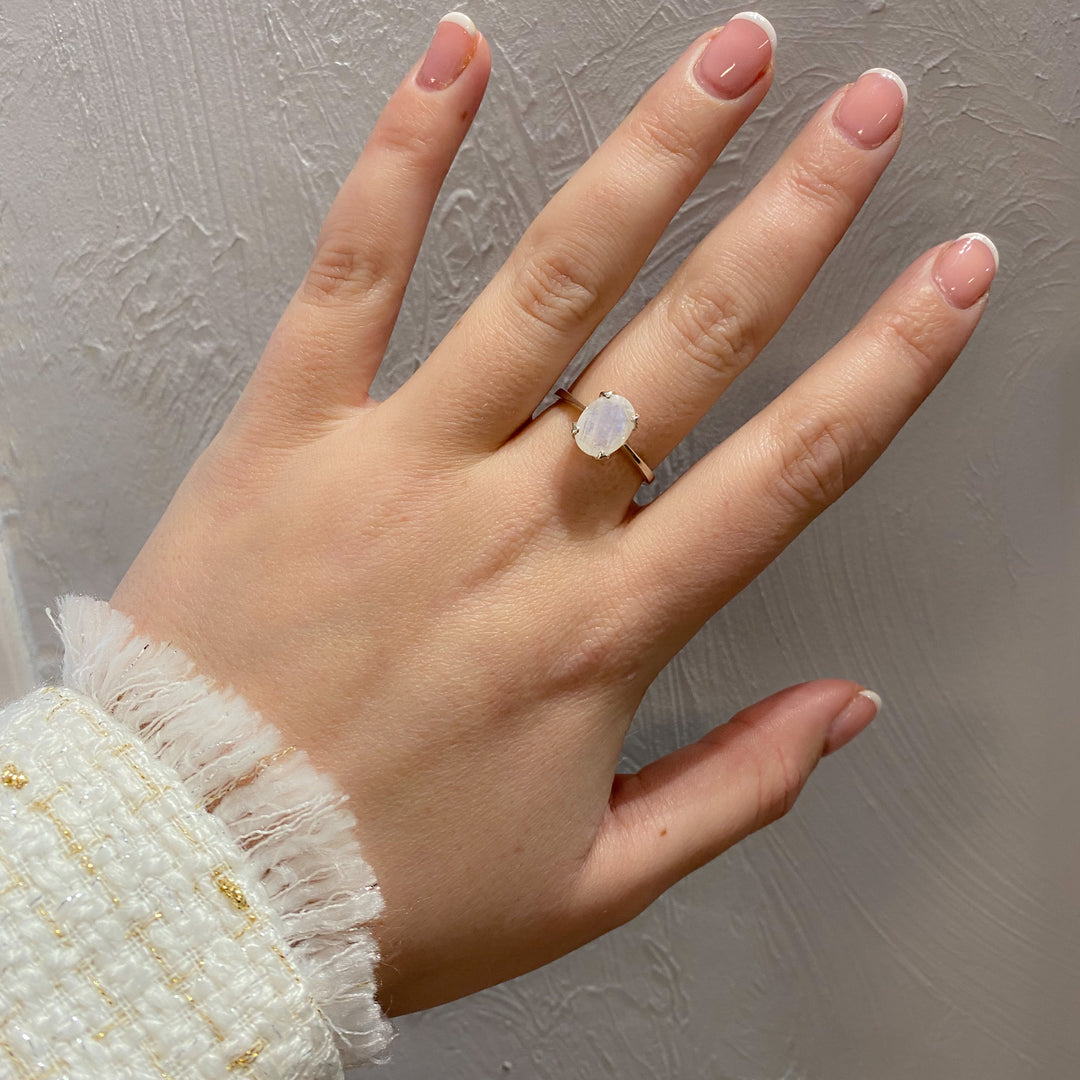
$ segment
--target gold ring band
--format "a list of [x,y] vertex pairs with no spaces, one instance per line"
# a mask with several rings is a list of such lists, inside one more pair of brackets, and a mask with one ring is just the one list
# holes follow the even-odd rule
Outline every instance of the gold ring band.
[[[586,453],[598,459],[607,458],[617,450],[624,450],[640,471],[646,484],[651,483],[654,479],[654,472],[631,447],[625,440],[607,450],[594,453],[584,447],[579,437],[580,429],[576,422],[571,430],[577,444]],[[603,391],[592,405],[596,406],[603,399],[608,399],[614,403],[619,403],[623,405],[624,418],[627,422],[625,426],[631,430],[636,425],[637,417],[626,399],[616,395],[611,390]],[[563,388],[558,388],[555,392],[557,398],[577,409],[579,414],[583,414],[589,406],[584,405]]]

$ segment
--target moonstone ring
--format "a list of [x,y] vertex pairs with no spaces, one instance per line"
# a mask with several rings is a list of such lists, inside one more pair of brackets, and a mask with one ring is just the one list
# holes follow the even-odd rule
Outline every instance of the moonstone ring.
[[651,483],[655,477],[653,471],[628,444],[627,440],[637,424],[638,416],[628,400],[610,390],[602,391],[597,398],[585,406],[562,387],[555,392],[558,399],[575,407],[581,413],[572,426],[571,432],[579,448],[588,455],[598,459],[606,459],[620,449],[625,451],[643,475],[645,483]]

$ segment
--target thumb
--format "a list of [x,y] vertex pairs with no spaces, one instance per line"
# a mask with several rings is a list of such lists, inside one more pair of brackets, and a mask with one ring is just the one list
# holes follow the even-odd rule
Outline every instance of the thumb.
[[820,758],[842,747],[873,720],[880,707],[880,697],[849,680],[819,680],[789,687],[745,709],[695,743],[670,753],[634,774],[616,774],[608,812],[591,853],[586,894],[619,923],[631,919],[671,885],[755,831],[788,813]]

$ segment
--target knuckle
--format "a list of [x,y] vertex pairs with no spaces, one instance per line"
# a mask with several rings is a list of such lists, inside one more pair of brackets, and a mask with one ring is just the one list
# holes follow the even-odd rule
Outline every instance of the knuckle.
[[319,243],[303,282],[302,296],[307,302],[319,305],[344,301],[370,300],[378,302],[394,291],[396,286],[386,258],[371,250],[363,250],[353,247],[342,237],[334,237]]
[[851,436],[842,424],[833,419],[819,419],[790,425],[784,429],[777,442],[777,461],[771,472],[773,479],[773,493],[778,502],[787,509],[792,509],[801,518],[813,518],[840,497],[854,481],[854,471],[851,462]]
[[645,605],[624,568],[594,564],[591,570],[597,592],[589,591],[590,597],[601,593],[610,599],[599,607],[580,596],[561,606],[562,632],[543,657],[550,683],[560,692],[580,690],[584,686],[625,687],[637,681],[642,661],[649,647],[648,623],[642,615]]
[[936,385],[943,373],[942,363],[937,345],[938,335],[935,327],[916,309],[909,310],[894,309],[885,314],[882,324],[882,332],[886,346],[891,353],[899,353],[913,368],[919,381],[920,399],[928,394]]
[[757,791],[754,831],[763,828],[788,814],[793,807],[810,774],[780,741],[772,740],[759,758],[756,777]]
[[524,257],[512,279],[511,294],[514,302],[528,319],[561,333],[574,329],[596,312],[602,302],[599,277],[586,256],[570,247],[534,250]]
[[440,144],[440,137],[427,115],[408,112],[404,110],[396,110],[391,113],[384,113],[380,118],[369,139],[368,148],[387,152],[410,159],[427,159]]
[[679,171],[694,175],[703,170],[704,165],[699,147],[701,140],[693,136],[673,111],[641,109],[631,114],[627,122],[627,132],[631,146],[640,150],[643,156],[649,159],[658,160],[665,166],[673,166]]
[[787,186],[800,204],[811,204],[815,210],[849,215],[854,212],[853,199],[843,186],[842,175],[837,173],[826,160],[819,158],[793,160],[785,175]]
[[559,645],[549,660],[550,682],[560,691],[578,690],[583,686],[620,681],[624,671],[632,661],[627,645],[633,631],[617,613],[608,612],[581,618],[573,627],[565,630]]
[[710,375],[719,377],[724,384],[733,380],[748,364],[752,347],[746,321],[740,316],[736,299],[728,292],[714,285],[676,293],[665,307],[668,322],[677,347],[683,355],[706,369]]

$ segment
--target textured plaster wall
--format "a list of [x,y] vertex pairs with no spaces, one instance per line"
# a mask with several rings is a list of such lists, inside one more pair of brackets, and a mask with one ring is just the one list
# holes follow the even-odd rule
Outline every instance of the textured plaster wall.
[[[1071,668],[1076,652],[1076,478],[1078,214],[1080,9],[1073,0],[771,0],[762,8],[779,30],[778,79],[769,97],[668,230],[635,286],[583,353],[582,361],[658,288],[693,244],[764,170],[832,87],[872,65],[894,66],[912,91],[903,147],[866,208],[783,333],[668,463],[666,482],[771,397],[839,336],[915,253],[969,228],[991,233],[1004,259],[990,310],[961,361],[877,466],[687,648],[651,691],[626,747],[627,762],[640,763],[698,735],[745,703],[789,683],[822,674],[854,676],[883,693],[887,710],[873,729],[820,769],[790,816],[693,876],[632,924],[533,976],[402,1023],[391,1080],[731,1078],[741,1080],[1046,1080],[1075,1075],[1080,1054],[1080,790],[1074,781],[1080,750]],[[306,262],[320,219],[398,77],[425,46],[442,8],[377,0],[0,0],[0,515],[39,677],[52,673],[57,649],[43,607],[68,588],[108,597],[193,460],[227,415]],[[396,386],[431,349],[507,253],[523,227],[690,39],[728,15],[696,0],[478,0],[468,10],[492,41],[495,64],[487,99],[440,199],[380,386]]]

